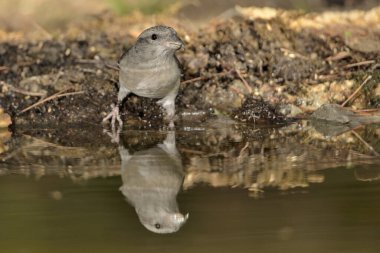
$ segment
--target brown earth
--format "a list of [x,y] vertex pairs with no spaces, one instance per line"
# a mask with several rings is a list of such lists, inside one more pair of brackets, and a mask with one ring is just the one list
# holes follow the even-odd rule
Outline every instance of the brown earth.
[[[313,110],[326,103],[343,103],[364,80],[368,79],[356,97],[347,104],[355,109],[378,108],[380,100],[380,69],[380,7],[367,11],[361,11],[309,14],[271,9],[237,8],[227,17],[213,21],[201,30],[193,30],[177,20],[158,16],[155,21],[138,15],[133,17],[121,17],[108,13],[95,16],[80,24],[74,24],[60,34],[50,34],[45,31],[31,39],[20,34],[0,31],[0,106],[11,116],[16,126],[29,128],[43,125],[82,124],[99,125],[101,120],[110,109],[110,104],[116,101],[118,73],[113,68],[122,52],[133,43],[135,37],[145,28],[158,23],[163,23],[175,27],[186,44],[185,50],[178,53],[183,66],[183,81],[177,101],[178,115],[209,114],[225,114],[242,121],[254,122],[264,120],[280,122],[287,117],[294,117]],[[126,117],[128,122],[150,127],[159,125],[162,121],[161,109],[151,100],[131,95],[125,104]],[[26,109],[40,101],[39,105]]]

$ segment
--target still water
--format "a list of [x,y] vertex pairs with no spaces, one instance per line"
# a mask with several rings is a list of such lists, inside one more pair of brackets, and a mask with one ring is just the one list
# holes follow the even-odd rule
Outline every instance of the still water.
[[67,131],[67,135],[52,134],[50,130],[44,129],[16,135],[6,141],[6,150],[0,155],[0,252],[230,252],[380,252],[380,161],[377,154],[380,150],[378,124],[332,136],[317,131],[309,121],[285,126],[245,126],[225,120],[216,120],[200,126],[180,126],[174,131],[126,130],[121,133],[117,144],[105,133],[92,132],[92,136],[83,136],[83,131]]

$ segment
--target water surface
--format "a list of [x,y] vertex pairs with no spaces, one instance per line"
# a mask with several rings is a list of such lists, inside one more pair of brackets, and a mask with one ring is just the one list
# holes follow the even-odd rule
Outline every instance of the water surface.
[[[0,252],[230,252],[380,252],[380,210],[379,193],[380,163],[374,152],[380,151],[376,124],[331,138],[317,132],[309,123],[299,123],[287,126],[248,126],[217,120],[200,126],[180,126],[174,131],[126,130],[119,137],[119,144],[112,143],[108,135],[99,133],[99,138],[84,142],[79,131],[76,139],[52,134],[47,129],[16,135],[7,142],[8,150],[1,154],[0,173]],[[164,220],[170,225],[177,224],[165,234],[147,229],[145,223],[161,221],[159,230],[164,228]],[[165,220],[171,213],[189,214],[189,219]]]

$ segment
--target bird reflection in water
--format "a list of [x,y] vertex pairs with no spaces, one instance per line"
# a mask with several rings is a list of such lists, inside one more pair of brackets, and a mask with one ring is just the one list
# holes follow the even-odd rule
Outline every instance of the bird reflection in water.
[[[121,192],[135,209],[141,223],[149,230],[155,233],[172,233],[178,231],[183,224],[187,221],[189,214],[184,215],[179,212],[176,197],[183,183],[184,175],[181,158],[177,150],[175,140],[175,131],[169,131],[164,141],[152,147],[137,151],[133,153],[127,148],[129,146],[120,144],[119,149],[121,160],[121,173],[123,185],[120,188]],[[128,132],[124,134],[128,135]]]

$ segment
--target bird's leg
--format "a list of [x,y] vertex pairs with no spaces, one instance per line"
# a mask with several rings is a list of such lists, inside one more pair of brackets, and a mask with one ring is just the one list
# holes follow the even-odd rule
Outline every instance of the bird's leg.
[[118,101],[116,105],[115,104],[111,104],[111,108],[112,108],[111,112],[104,118],[103,117],[102,123],[104,123],[111,119],[111,126],[114,133],[116,128],[115,125],[116,120],[117,120],[121,128],[123,124],[123,121],[121,120],[120,113],[120,108],[122,104],[123,99],[131,92],[122,86],[121,86],[119,90],[118,97]]
[[118,102],[115,106],[115,104],[111,104],[111,108],[112,108],[111,112],[104,118],[103,117],[102,123],[104,123],[111,119],[111,125],[114,130],[115,126],[116,119],[122,127],[123,123],[120,116],[119,109],[120,105]]
[[119,143],[120,139],[120,136],[121,128],[118,128],[117,132],[114,127],[111,132],[105,129],[103,129],[103,133],[107,134],[111,139],[111,142],[114,143]]
[[[119,152],[121,159],[122,162],[126,162],[130,160],[132,157],[132,155],[130,155],[128,149],[123,146],[124,145],[119,145]],[[126,166],[121,166],[124,167]]]
[[165,110],[166,112],[166,118],[169,122],[169,126],[170,128],[174,128],[174,124],[175,108],[175,99],[177,95],[178,89],[178,87],[174,88],[169,94],[157,102],[157,104],[161,105]]
[[162,144],[157,145],[169,154],[173,156],[175,156],[179,155],[176,146],[175,131],[171,130],[167,132],[167,134],[166,138],[163,142],[163,144]]

